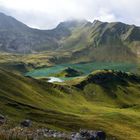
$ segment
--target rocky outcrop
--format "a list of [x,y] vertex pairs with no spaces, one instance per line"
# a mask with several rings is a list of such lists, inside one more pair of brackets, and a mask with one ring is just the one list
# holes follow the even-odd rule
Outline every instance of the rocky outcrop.
[[6,120],[5,116],[4,116],[0,114],[0,125],[3,125],[6,121]]
[[102,131],[98,131],[86,130],[80,130],[80,132],[79,132],[74,135],[73,134],[71,139],[74,140],[106,140],[106,133]]
[[32,123],[32,121],[30,120],[25,120],[23,121],[19,124],[23,127],[30,127]]
[[8,130],[1,130],[0,128],[0,137],[1,135],[5,136],[5,140],[10,140],[7,138],[11,137],[10,138],[12,137],[14,139],[28,139],[26,140],[32,139],[36,140],[45,139],[43,138],[47,139],[51,139],[55,138],[53,139],[70,140],[106,140],[106,133],[102,131],[85,130],[81,130],[78,132],[64,132],[50,129],[46,128],[37,129],[35,130],[27,128],[21,127],[15,127],[15,128]]

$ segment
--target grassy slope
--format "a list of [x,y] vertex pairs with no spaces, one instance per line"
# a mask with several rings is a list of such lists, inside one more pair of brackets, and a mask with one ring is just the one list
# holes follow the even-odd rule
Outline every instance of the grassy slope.
[[[110,135],[114,135],[120,140],[132,139],[133,140],[138,140],[140,135],[139,133],[140,129],[140,95],[139,91],[140,87],[139,80],[128,80],[128,78],[124,79],[128,82],[127,85],[118,80],[112,85],[116,85],[116,87],[111,87],[112,81],[109,80],[104,83],[107,87],[103,87],[102,84],[91,82],[86,83],[83,90],[71,86],[63,85],[55,85],[43,82],[43,81],[26,78],[13,74],[3,70],[0,70],[0,112],[5,115],[9,118],[11,123],[15,122],[16,125],[21,120],[25,118],[31,118],[34,122],[34,127],[39,125],[44,126],[48,126],[54,128],[66,130],[73,130],[81,128],[94,129],[101,129],[105,131]],[[87,81],[87,79],[83,79],[82,81]],[[103,89],[106,88],[107,90]]]

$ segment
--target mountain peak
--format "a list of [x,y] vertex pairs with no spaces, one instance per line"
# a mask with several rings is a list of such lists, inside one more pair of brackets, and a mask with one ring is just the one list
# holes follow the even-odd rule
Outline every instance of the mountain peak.
[[88,21],[86,20],[67,20],[69,21],[60,22],[60,24],[58,24],[57,28],[61,27],[70,28],[76,27],[82,25],[86,24]]
[[94,19],[93,24],[99,24],[103,23],[103,22],[99,20],[95,20]]

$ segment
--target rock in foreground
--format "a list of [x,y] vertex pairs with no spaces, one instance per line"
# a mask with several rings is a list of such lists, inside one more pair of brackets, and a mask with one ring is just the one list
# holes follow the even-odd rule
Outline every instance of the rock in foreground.
[[6,118],[2,115],[0,113],[0,125],[2,125],[6,122]]

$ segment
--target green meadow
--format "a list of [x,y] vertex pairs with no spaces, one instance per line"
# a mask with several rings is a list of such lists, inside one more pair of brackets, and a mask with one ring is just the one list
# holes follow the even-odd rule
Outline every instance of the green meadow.
[[97,71],[84,78],[80,81],[71,81],[71,86],[66,84],[65,85],[53,84],[45,82],[44,81],[17,75],[4,70],[0,70],[0,112],[6,116],[9,122],[6,127],[15,126],[19,125],[20,121],[24,119],[31,119],[33,122],[33,128],[42,127],[48,127],[54,129],[66,131],[75,131],[81,128],[85,129],[102,130],[106,132],[109,138],[114,137],[119,140],[124,140],[128,139],[135,140],[139,140],[140,134],[140,91],[140,77],[133,74],[117,72],[109,71],[105,70],[101,71]]

